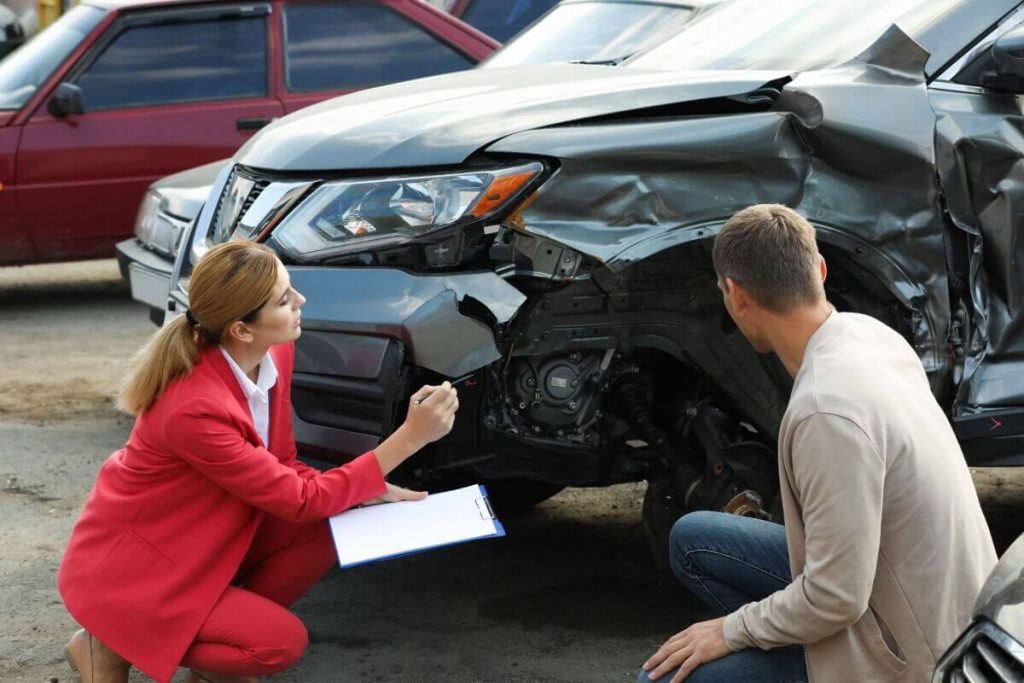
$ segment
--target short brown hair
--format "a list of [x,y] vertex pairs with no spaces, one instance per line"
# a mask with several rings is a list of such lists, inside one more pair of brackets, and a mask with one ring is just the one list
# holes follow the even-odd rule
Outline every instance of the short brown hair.
[[728,278],[743,286],[760,305],[772,311],[782,313],[803,305],[813,304],[825,296],[819,270],[819,255],[814,230],[807,220],[788,207],[776,204],[758,204],[740,211],[730,218],[714,241],[713,260],[715,271],[723,281]]

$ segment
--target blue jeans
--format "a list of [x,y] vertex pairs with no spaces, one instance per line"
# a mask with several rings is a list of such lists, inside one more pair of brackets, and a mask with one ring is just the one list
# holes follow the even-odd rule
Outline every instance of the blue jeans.
[[[788,585],[792,581],[784,527],[774,523],[722,513],[701,511],[688,514],[677,521],[670,534],[670,560],[673,571],[681,582],[713,609],[723,615],[733,612],[744,604],[762,599]],[[731,682],[803,683],[808,680],[803,645],[794,645],[768,650],[748,648],[700,666],[686,679],[687,683]],[[669,683],[676,672],[672,670],[655,683]],[[652,683],[646,673],[641,672],[636,683]]]

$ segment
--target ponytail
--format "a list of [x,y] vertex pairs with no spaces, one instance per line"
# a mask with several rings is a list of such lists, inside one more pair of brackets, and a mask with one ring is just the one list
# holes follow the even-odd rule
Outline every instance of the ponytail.
[[201,349],[218,345],[225,330],[235,321],[252,322],[269,299],[277,279],[280,262],[274,252],[262,244],[235,240],[212,247],[198,263],[192,273],[189,286],[190,312],[177,317],[158,331],[134,358],[118,397],[118,406],[130,414],[141,415],[151,408],[172,382],[190,375],[199,358]]
[[188,376],[199,358],[200,336],[184,315],[180,315],[156,332],[150,340],[133,358],[129,371],[122,385],[117,402],[121,409],[133,415],[141,415],[151,407],[173,381]]

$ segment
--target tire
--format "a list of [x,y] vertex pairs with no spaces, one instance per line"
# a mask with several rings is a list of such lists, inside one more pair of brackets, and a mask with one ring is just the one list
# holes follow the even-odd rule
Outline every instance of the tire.
[[660,573],[667,578],[673,577],[669,559],[669,540],[670,532],[674,524],[685,512],[675,497],[672,481],[664,480],[649,481],[643,502],[642,517],[644,531],[654,563]]
[[504,479],[500,480],[491,480],[484,483],[493,507],[499,516],[522,512],[554,496],[564,488],[560,485],[525,479]]

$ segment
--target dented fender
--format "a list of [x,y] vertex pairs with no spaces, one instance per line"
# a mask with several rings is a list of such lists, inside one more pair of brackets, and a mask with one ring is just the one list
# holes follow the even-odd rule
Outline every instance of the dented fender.
[[945,344],[950,307],[945,262],[944,227],[934,148],[935,114],[931,107],[923,69],[929,54],[895,25],[860,56],[839,67],[797,75],[781,87],[781,94],[768,110],[726,115],[658,112],[554,128],[533,130],[510,136],[488,147],[489,152],[558,158],[558,169],[517,217],[520,229],[577,250],[617,273],[656,254],[688,242],[709,240],[734,212],[756,203],[781,203],[797,209],[817,227],[820,240],[834,245],[873,273],[910,312],[911,341],[922,360],[937,396],[948,391],[950,371]]

